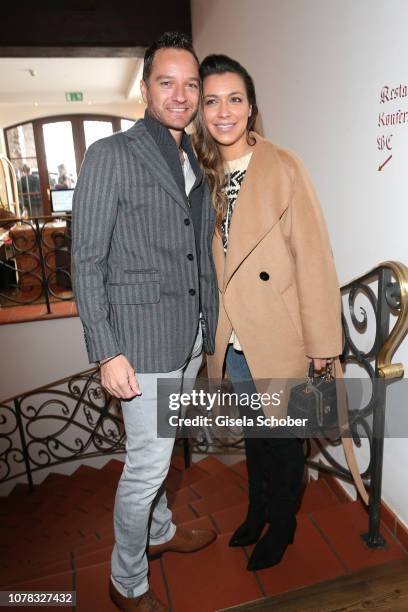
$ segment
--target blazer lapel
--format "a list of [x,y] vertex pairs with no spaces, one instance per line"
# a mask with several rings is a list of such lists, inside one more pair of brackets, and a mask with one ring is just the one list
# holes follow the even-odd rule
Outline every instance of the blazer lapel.
[[182,193],[173,176],[169,167],[156,144],[144,126],[142,120],[139,120],[126,132],[129,148],[131,152],[146,168],[157,180],[163,188],[184,210],[188,210],[188,206]]
[[[235,205],[232,217],[222,285],[225,291],[232,277],[240,265],[272,228],[287,208],[290,191],[290,179],[281,162],[275,147],[270,143],[256,134],[254,134],[256,141],[251,159]],[[216,258],[220,260],[219,250],[223,246],[215,243]]]

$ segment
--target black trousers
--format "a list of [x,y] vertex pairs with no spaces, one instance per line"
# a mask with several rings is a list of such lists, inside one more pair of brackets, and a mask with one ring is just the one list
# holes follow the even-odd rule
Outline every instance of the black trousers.
[[[264,512],[267,520],[272,521],[283,514],[288,517],[295,514],[299,503],[302,486],[305,462],[303,447],[303,441],[295,437],[285,428],[272,428],[266,427],[244,428],[244,436],[249,488],[249,513]],[[234,390],[238,394],[249,394],[258,392],[253,381],[243,352],[234,350],[233,345],[229,345],[226,356],[226,368]],[[240,416],[254,417],[253,410],[248,406],[239,405]]]

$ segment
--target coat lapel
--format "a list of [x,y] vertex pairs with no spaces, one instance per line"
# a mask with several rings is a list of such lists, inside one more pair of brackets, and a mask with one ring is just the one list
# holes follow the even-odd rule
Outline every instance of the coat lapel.
[[169,167],[156,144],[144,126],[142,120],[138,120],[126,133],[128,140],[128,145],[131,152],[146,168],[157,180],[163,188],[184,210],[188,210],[188,206],[183,195],[174,178]]
[[222,292],[224,284],[225,264],[225,257],[221,235],[219,233],[218,228],[216,228],[213,238],[212,247],[213,258],[217,276],[218,286]]
[[[275,146],[254,133],[256,141],[251,159],[234,208],[229,235],[228,248],[224,267],[223,281],[220,285],[224,292],[235,272],[246,258],[272,228],[287,208],[290,191],[290,179],[280,160]],[[220,265],[222,246],[221,238],[214,237],[214,257]]]

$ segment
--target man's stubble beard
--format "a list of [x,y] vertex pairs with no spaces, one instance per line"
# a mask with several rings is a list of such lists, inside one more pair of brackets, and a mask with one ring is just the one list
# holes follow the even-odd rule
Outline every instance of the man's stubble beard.
[[182,127],[178,125],[173,125],[164,121],[164,117],[162,117],[154,111],[154,107],[148,104],[147,109],[148,113],[158,121],[166,128],[171,130],[183,132],[187,126],[191,124],[194,120],[197,114],[198,110],[198,105],[190,117],[188,122]]

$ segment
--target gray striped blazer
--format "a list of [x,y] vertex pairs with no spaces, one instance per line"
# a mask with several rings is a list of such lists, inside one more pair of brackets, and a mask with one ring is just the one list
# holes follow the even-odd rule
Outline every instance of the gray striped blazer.
[[200,248],[200,274],[196,260],[186,256],[196,252],[194,232],[189,207],[158,147],[146,129],[143,120],[139,121],[125,133],[118,133],[98,141],[89,147],[83,162],[74,195],[72,219],[72,259],[74,291],[79,314],[83,324],[88,355],[91,362],[121,353],[126,355],[136,372],[167,372],[180,368],[186,361],[193,346],[197,330],[201,295],[201,309],[208,325],[204,349],[212,354],[218,310],[218,294],[211,252],[211,245],[215,222],[215,213],[211,205],[208,187],[203,190]]

